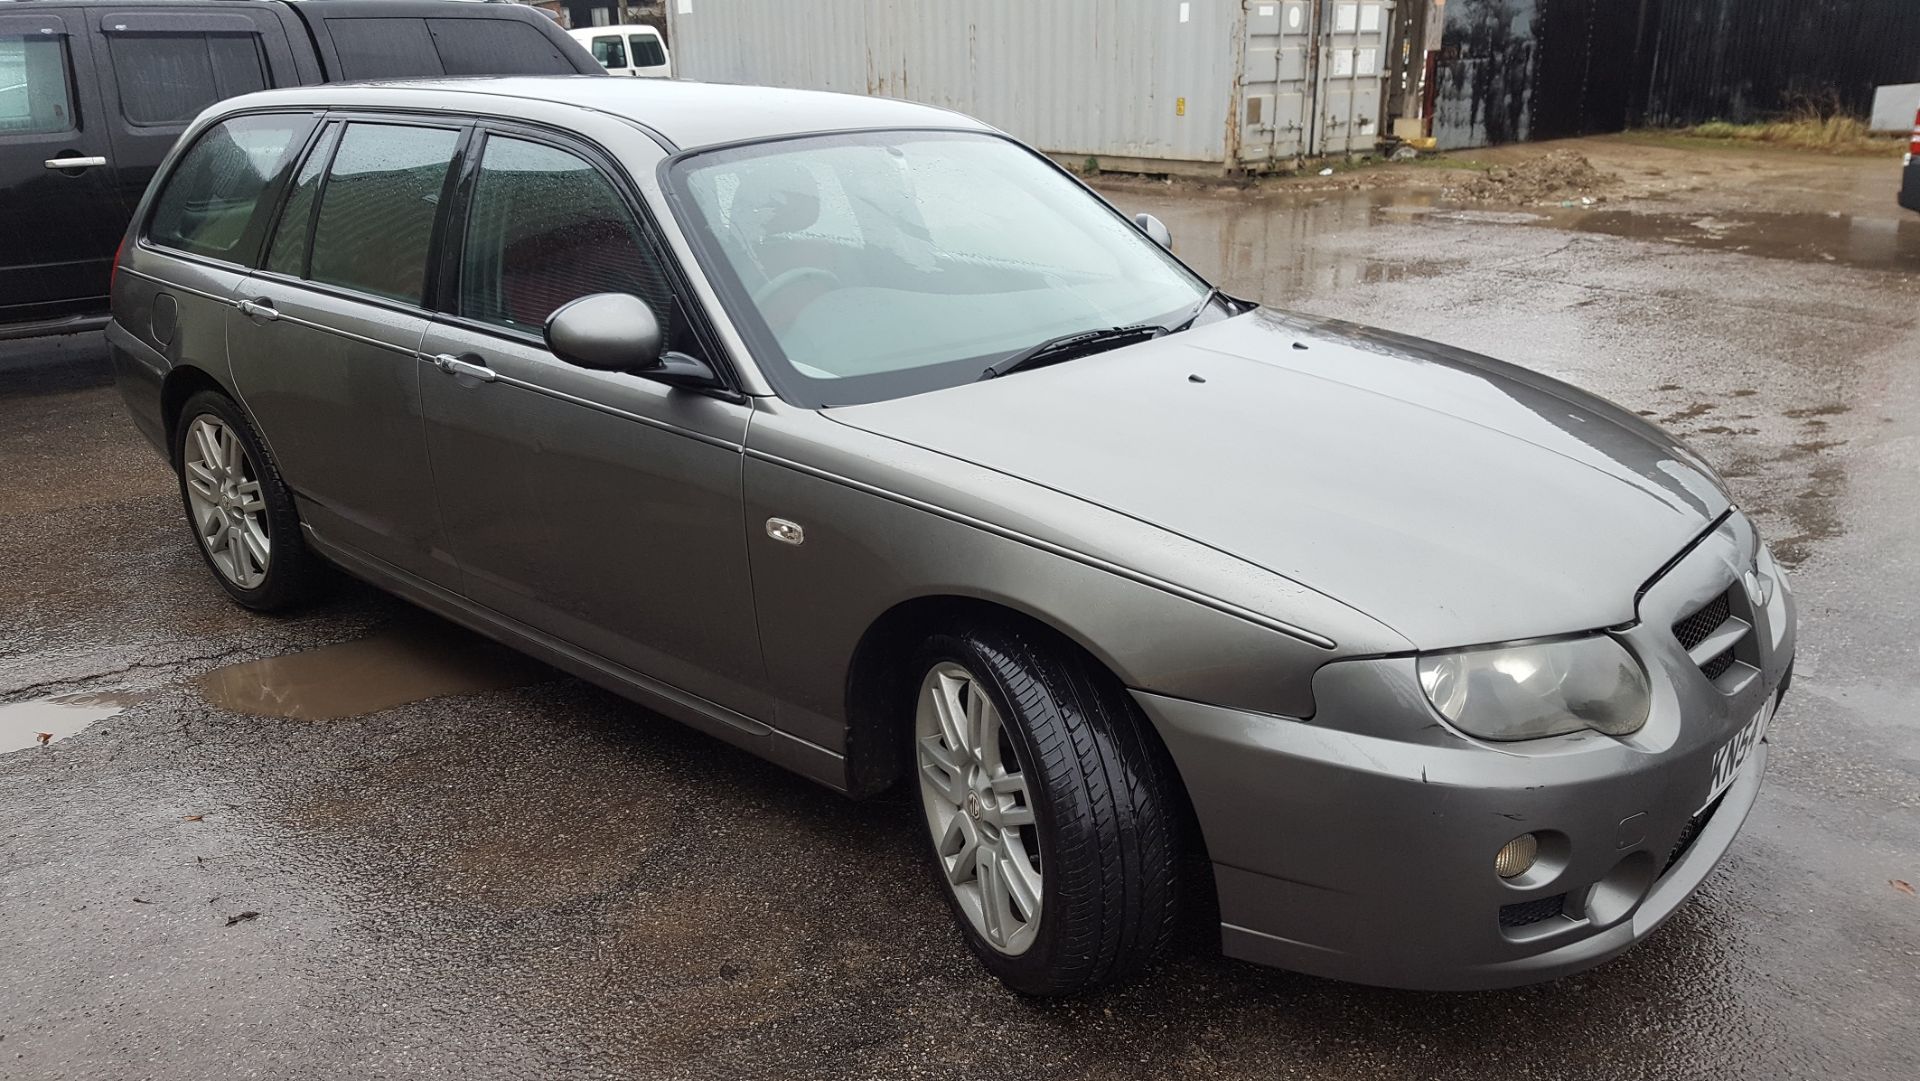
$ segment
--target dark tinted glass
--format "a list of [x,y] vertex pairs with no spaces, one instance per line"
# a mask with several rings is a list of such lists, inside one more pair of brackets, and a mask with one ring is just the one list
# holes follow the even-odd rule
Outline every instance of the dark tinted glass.
[[256,115],[231,119],[205,132],[171,172],[156,203],[148,236],[153,243],[215,258],[235,259],[263,193],[283,170],[313,121],[307,116]]
[[288,194],[264,263],[265,269],[296,276],[305,275],[312,213],[320,181],[340,129],[336,124],[323,135],[302,165]]
[[64,38],[29,38],[18,36],[0,36],[0,134],[56,133],[75,127]]
[[444,72],[449,75],[505,74],[562,74],[575,72],[573,65],[553,42],[532,25],[516,20],[496,18],[427,19]]
[[225,98],[266,88],[264,61],[257,36],[246,34],[164,33],[115,34],[109,35],[109,49],[120,92],[121,112],[130,123],[149,126],[185,123],[205,107]]
[[335,47],[343,77],[347,79],[366,79],[444,74],[443,69],[424,21],[418,18],[330,18],[323,21]]
[[638,67],[653,67],[666,63],[666,57],[661,42],[653,37],[636,35],[632,39],[634,65]]
[[592,38],[591,50],[596,60],[609,69],[626,68],[626,50],[621,38],[617,35]]
[[623,201],[603,175],[580,157],[545,145],[495,136],[488,139],[472,197],[461,277],[461,314],[500,325],[537,331],[554,310],[577,297],[603,292],[631,293],[647,301],[673,344],[675,327],[670,291],[659,265]]
[[321,195],[309,273],[311,280],[347,287],[410,303],[421,302],[430,240],[446,173],[459,133],[446,129],[355,123],[346,128]]

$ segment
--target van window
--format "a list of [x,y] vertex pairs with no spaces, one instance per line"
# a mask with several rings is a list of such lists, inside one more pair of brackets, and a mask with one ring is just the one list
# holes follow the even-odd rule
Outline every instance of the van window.
[[243,33],[168,32],[164,33],[114,33],[108,35],[110,57],[118,86],[122,116],[132,124],[144,126],[181,125],[213,102],[268,87],[265,60],[257,34]]
[[235,260],[245,257],[238,247],[247,235],[261,197],[283,171],[313,122],[308,116],[254,115],[230,119],[206,131],[174,167],[157,199],[147,235],[151,243],[211,258]]
[[52,36],[27,37],[18,35],[0,35],[0,134],[34,134],[63,132],[75,126],[65,39]]
[[633,63],[638,67],[657,67],[668,62],[660,39],[651,35],[631,35]]
[[445,177],[459,138],[457,130],[355,122],[347,125],[321,193],[308,276],[314,281],[346,287],[413,304],[422,302],[428,251]]
[[423,18],[331,18],[323,20],[337,52],[341,78],[351,80],[444,74]]
[[597,36],[592,39],[591,50],[596,60],[609,69],[623,69],[627,66],[625,45],[620,37],[616,36]]
[[305,276],[312,215],[322,174],[328,163],[341,126],[334,124],[322,135],[300,168],[288,193],[264,263],[264,269],[293,276]]
[[602,292],[630,293],[648,302],[671,344],[675,329],[670,288],[652,248],[645,242],[632,213],[605,176],[582,158],[552,146],[493,135],[488,139],[472,192],[460,281],[460,313],[489,323],[536,332],[554,310],[579,297]]

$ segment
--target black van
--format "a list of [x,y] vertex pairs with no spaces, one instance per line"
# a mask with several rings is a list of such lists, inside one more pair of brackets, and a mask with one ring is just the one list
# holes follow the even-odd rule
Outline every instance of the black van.
[[89,329],[105,324],[111,263],[130,214],[167,150],[197,113],[219,99],[270,87],[392,77],[493,74],[605,73],[598,63],[544,14],[519,4],[426,0],[118,0],[0,0],[0,340]]

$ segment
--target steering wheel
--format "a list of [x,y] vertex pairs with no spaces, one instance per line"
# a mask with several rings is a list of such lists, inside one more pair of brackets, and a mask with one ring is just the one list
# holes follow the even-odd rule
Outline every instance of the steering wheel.
[[[815,266],[799,266],[779,273],[753,290],[751,296],[755,304],[765,312],[769,309],[774,298],[795,286],[810,282],[819,282],[823,292],[840,287],[841,280],[829,270]],[[787,316],[789,322],[797,310]]]

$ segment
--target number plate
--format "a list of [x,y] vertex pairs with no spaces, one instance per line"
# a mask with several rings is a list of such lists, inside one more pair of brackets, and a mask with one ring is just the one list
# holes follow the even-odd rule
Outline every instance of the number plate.
[[1713,803],[1732,784],[1753,748],[1765,737],[1774,709],[1775,700],[1771,695],[1753,718],[1725,744],[1714,753],[1712,761],[1712,774],[1709,791],[1701,806],[1702,810]]

